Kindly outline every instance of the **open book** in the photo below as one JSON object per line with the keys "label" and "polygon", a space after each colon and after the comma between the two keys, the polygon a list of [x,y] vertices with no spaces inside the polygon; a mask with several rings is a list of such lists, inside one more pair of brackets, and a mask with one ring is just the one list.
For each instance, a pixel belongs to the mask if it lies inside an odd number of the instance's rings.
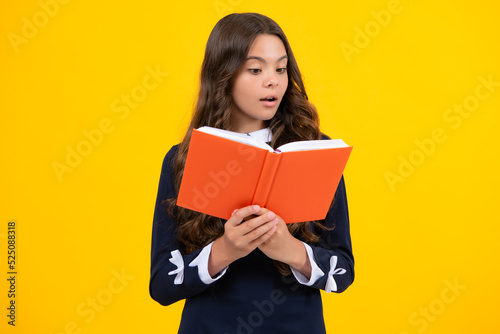
{"label": "open book", "polygon": [[332,201],[352,148],[339,139],[333,140],[317,140],[292,142],[281,146],[275,150],[264,142],[248,135],[210,127],[203,127],[193,130],[177,201],[178,206],[228,220],[234,210],[248,205],[257,204],[274,212],[289,223],[324,219]]}

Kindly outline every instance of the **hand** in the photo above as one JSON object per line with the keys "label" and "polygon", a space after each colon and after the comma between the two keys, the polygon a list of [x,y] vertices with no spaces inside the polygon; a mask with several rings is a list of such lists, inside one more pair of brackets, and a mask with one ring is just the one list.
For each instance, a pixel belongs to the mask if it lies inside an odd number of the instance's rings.
{"label": "hand", "polygon": [[[270,237],[259,246],[259,248],[264,254],[270,258],[287,264],[300,272],[305,276],[309,278],[311,274],[311,265],[305,248],[301,241],[291,235],[285,222],[281,217],[278,216],[278,222],[276,230]],[[263,207],[260,211],[264,213],[271,212]]]}
{"label": "hand", "polygon": [[231,263],[236,260],[247,255],[268,239],[275,232],[278,221],[276,215],[268,210],[263,210],[257,205],[252,205],[235,210],[224,226],[224,234],[214,241],[209,258],[208,267],[209,272],[212,277]]}

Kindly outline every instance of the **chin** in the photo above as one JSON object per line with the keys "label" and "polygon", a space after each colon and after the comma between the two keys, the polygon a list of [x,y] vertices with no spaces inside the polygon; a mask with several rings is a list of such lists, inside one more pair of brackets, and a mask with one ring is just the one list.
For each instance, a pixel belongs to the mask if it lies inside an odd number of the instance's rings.
{"label": "chin", "polygon": [[276,116],[277,111],[273,111],[275,112],[270,113],[260,119],[264,121],[269,121],[274,118],[275,114]]}

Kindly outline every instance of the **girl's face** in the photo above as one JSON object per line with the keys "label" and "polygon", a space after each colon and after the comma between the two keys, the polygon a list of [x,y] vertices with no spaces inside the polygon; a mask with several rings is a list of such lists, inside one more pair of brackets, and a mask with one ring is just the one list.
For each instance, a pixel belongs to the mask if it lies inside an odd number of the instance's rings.
{"label": "girl's face", "polygon": [[257,36],[250,48],[246,61],[238,71],[235,76],[232,88],[233,109],[231,111],[231,122],[233,129],[237,132],[250,132],[259,130],[265,127],[265,121],[272,119],[276,113],[288,85],[287,62],[287,55],[283,42],[275,35],[262,34]]}

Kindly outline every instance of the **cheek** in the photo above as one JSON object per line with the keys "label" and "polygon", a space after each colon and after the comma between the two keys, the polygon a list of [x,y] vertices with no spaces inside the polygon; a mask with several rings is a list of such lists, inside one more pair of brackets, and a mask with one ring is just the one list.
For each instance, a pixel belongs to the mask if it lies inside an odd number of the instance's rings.
{"label": "cheek", "polygon": [[254,95],[253,88],[255,84],[255,82],[254,84],[255,79],[250,77],[243,77],[238,80],[235,84],[233,90],[233,98],[237,101],[243,102],[250,99],[253,99],[255,94]]}
{"label": "cheek", "polygon": [[281,94],[283,94],[283,96],[286,91],[288,86],[288,77],[286,76],[281,80],[280,84],[281,88]]}

